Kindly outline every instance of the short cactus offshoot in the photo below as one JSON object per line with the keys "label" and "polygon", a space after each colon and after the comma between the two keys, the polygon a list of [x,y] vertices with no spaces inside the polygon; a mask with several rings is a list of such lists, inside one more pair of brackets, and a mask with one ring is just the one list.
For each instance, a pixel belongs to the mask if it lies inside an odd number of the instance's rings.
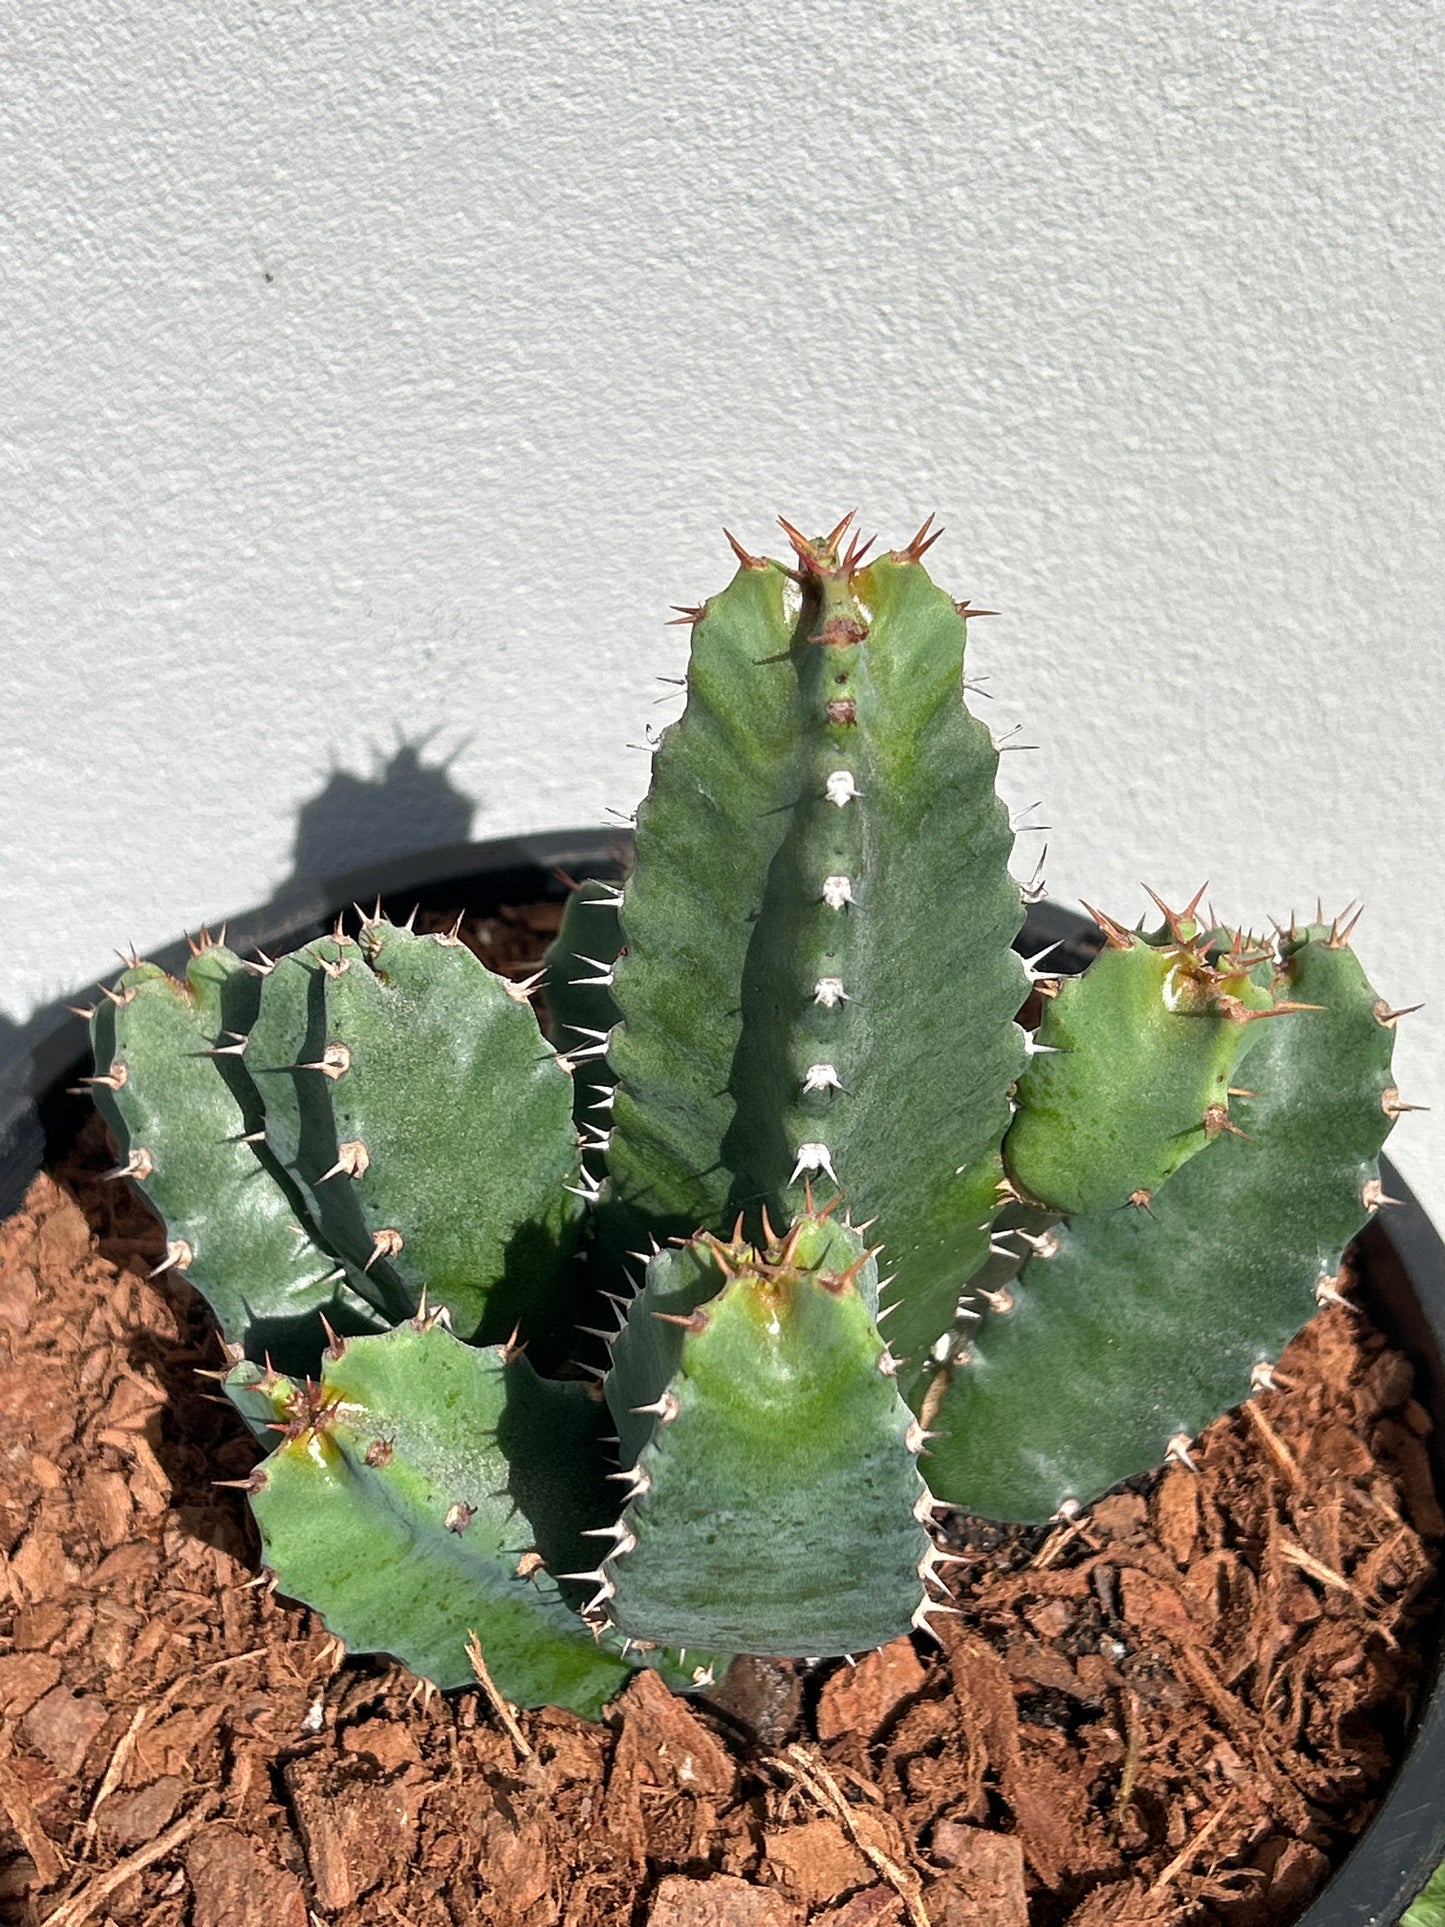
{"label": "short cactus offshoot", "polygon": [[[871,562],[846,520],[817,540],[790,528],[787,564],[744,552],[730,586],[694,611],[684,714],[661,738],[625,884],[583,883],[547,959],[550,1040],[520,987],[491,974],[452,934],[423,935],[374,915],[275,963],[202,939],[183,983],[133,962],[93,1013],[96,1096],[120,1143],[119,1168],[165,1220],[168,1258],[211,1302],[229,1352],[226,1389],[273,1450],[246,1483],[279,1587],[316,1607],[351,1648],[390,1651],[445,1688],[471,1678],[470,1643],[507,1699],[596,1712],[638,1664],[695,1686],[737,1653],[819,1656],[856,1651],[928,1625],[944,1602],[934,1517],[950,1504],[1015,1522],[1068,1514],[1173,1451],[1261,1382],[1289,1337],[1337,1287],[1342,1249],[1382,1199],[1376,1155],[1401,1105],[1389,1073],[1395,1016],[1368,985],[1339,921],[1243,933],[1163,905],[1157,930],[1099,919],[1104,947],[1082,977],[1049,980],[1013,951],[1024,918],[992,739],[963,700],[967,617],[923,567],[931,533]],[[1043,1012],[1031,1034],[1018,1025],[1033,980]]]}

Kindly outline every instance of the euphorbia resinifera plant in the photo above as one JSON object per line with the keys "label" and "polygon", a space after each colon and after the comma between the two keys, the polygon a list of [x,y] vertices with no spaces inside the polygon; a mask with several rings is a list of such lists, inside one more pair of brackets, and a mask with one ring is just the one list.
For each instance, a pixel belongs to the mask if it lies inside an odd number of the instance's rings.
{"label": "euphorbia resinifera plant", "polygon": [[[1395,1013],[1369,987],[1338,920],[1257,933],[1209,925],[1194,902],[1146,930],[1099,917],[1103,946],[1082,976],[1041,975],[1014,951],[1024,917],[990,733],[966,708],[963,670],[968,614],[924,569],[929,534],[869,562],[847,520],[782,563],[745,553],[729,586],[694,611],[684,714],[660,739],[626,881],[579,886],[546,961],[547,1038],[522,986],[490,972],[454,933],[424,934],[375,914],[275,962],[201,940],[182,983],[147,962],[128,968],[94,1011],[95,1088],[129,1176],[165,1221],[168,1261],[207,1297],[228,1348],[227,1390],[273,1449],[245,1483],[280,1590],[312,1604],[349,1648],[390,1651],[444,1688],[469,1680],[471,1635],[500,1694],[594,1713],[642,1663],[687,1686],[732,1654],[835,1656],[926,1627],[939,1606],[937,1513],[952,1505],[1011,1522],[1064,1516],[1188,1443],[1209,1419],[1268,1380],[1280,1348],[1337,1285],[1343,1246],[1382,1201],[1376,1156],[1400,1105],[1389,1075]],[[597,1305],[611,1306],[600,1378],[573,1364]]]}

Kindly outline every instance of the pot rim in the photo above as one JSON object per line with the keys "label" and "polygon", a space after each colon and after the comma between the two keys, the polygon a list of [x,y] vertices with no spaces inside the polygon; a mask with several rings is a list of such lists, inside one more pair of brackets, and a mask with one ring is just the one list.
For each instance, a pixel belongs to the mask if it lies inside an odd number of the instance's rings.
{"label": "pot rim", "polygon": [[[630,833],[588,826],[436,846],[378,864],[365,864],[328,879],[295,881],[267,903],[229,920],[229,942],[243,950],[292,948],[331,926],[339,908],[410,892],[441,895],[464,885],[496,904],[563,869],[596,874],[620,870],[627,858]],[[1436,1628],[1436,1651],[1410,1741],[1374,1816],[1295,1927],[1393,1927],[1445,1856],[1445,1633],[1445,1623]],[[10,1039],[0,1039],[0,1216],[13,1212],[46,1155],[46,1117],[89,1054],[87,1027],[62,999],[37,1011]],[[1388,1309],[1391,1323],[1408,1327],[1399,1340],[1423,1374],[1436,1427],[1432,1441],[1438,1478],[1445,1479],[1445,1241],[1388,1159],[1380,1160],[1387,1194],[1398,1201],[1367,1232],[1391,1251],[1407,1288]],[[1088,919],[1050,901],[1028,907],[1036,933],[1088,951]],[[182,969],[189,952],[184,938],[148,953],[167,970]]]}

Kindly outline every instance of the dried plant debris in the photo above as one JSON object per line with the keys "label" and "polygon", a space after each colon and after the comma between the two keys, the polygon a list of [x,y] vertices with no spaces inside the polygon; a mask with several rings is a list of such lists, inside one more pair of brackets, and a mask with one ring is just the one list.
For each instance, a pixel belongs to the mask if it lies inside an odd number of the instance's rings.
{"label": "dried plant debris", "polygon": [[1296,1916],[1368,1819],[1400,1751],[1421,1682],[1421,1627],[1434,1611],[1442,1518],[1410,1367],[1357,1312],[1324,1308],[1248,1406],[1213,1425],[1189,1456],[1055,1528],[998,1528],[951,1516],[953,1604],[934,1640],[898,1641],[849,1665],[751,1662],[702,1699],[679,1700],[642,1672],[599,1724],[550,1710],[499,1721],[481,1690],[441,1698],[388,1661],[346,1661],[315,1619],[257,1582],[257,1549],[239,1491],[259,1448],[201,1375],[218,1357],[207,1315],[183,1279],[147,1276],[163,1256],[152,1219],[121,1187],[95,1182],[110,1153],[96,1131],[0,1232],[0,1593],[0,1921],[300,1927],[308,1922],[575,1927],[1073,1927],[1214,1920],[1261,1927]]}

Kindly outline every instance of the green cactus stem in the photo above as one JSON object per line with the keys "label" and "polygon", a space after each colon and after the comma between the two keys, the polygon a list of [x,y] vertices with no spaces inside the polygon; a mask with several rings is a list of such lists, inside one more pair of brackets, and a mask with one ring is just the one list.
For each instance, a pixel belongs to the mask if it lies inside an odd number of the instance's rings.
{"label": "green cactus stem", "polygon": [[280,1591],[311,1603],[351,1651],[389,1651],[444,1689],[472,1680],[466,1641],[475,1633],[494,1683],[505,1697],[526,1706],[553,1702],[593,1718],[630,1674],[617,1652],[600,1648],[564,1598],[546,1565],[575,1564],[584,1554],[576,1520],[596,1513],[601,1409],[581,1385],[542,1381],[519,1356],[465,1346],[432,1317],[423,1316],[379,1337],[356,1340],[327,1355],[320,1384],[308,1388],[273,1379],[268,1395],[287,1431],[281,1444],[252,1477],[252,1505]]}
{"label": "green cactus stem", "polygon": [[619,1079],[610,1170],[631,1241],[728,1223],[742,1209],[754,1231],[761,1204],[783,1220],[799,1207],[809,1175],[842,1185],[857,1216],[879,1215],[891,1265],[907,1278],[894,1339],[911,1368],[951,1317],[960,1285],[985,1256],[1003,1172],[999,1148],[1024,1047],[1013,1021],[1027,984],[1010,944],[1022,921],[1019,892],[1006,871],[1012,831],[992,787],[998,752],[962,700],[965,616],[921,566],[927,536],[867,567],[857,543],[838,553],[846,522],[817,543],[796,535],[797,571],[745,556],[732,583],[695,621],[685,715],[663,738],[637,825],[636,864],[620,914],[626,942],[612,991],[623,1017],[609,1055]]}
{"label": "green cactus stem", "polygon": [[1004,1147],[1010,1177],[1027,1197],[1073,1216],[1110,1210],[1148,1197],[1184,1163],[1230,1126],[1230,1086],[1242,1058],[1262,1032],[1257,1020],[1286,1009],[1249,974],[1269,952],[1241,949],[1211,962],[1207,935],[1192,919],[1197,900],[1154,940],[1106,922],[1106,944],[1084,974],[1052,985],[1017,1091],[1017,1110]]}
{"label": "green cactus stem", "polygon": [[582,1214],[580,1154],[571,1117],[572,1081],[542,1036],[524,993],[487,969],[454,936],[418,935],[383,920],[367,920],[358,941],[330,938],[284,960],[266,977],[245,1063],[263,1099],[267,1134],[278,1158],[296,1177],[337,1249],[416,1305],[422,1291],[449,1310],[459,1333],[476,1342],[502,1342],[518,1324],[534,1344],[565,1333],[571,1306],[565,1284]]}
{"label": "green cactus stem", "polygon": [[587,1170],[599,1183],[606,1170],[604,1155],[610,1144],[615,1080],[605,1056],[606,1043],[620,1016],[611,988],[623,940],[617,913],[620,893],[615,885],[591,879],[577,885],[567,899],[557,936],[546,953],[544,989],[550,1019],[549,1034],[555,1047],[573,1066],[574,1118],[585,1152],[593,1154]]}
{"label": "green cactus stem", "polygon": [[897,1392],[896,1365],[871,1316],[862,1275],[872,1260],[856,1234],[814,1216],[797,1220],[784,1239],[761,1252],[741,1240],[703,1239],[655,1256],[617,1344],[606,1391],[622,1441],[629,1496],[608,1555],[592,1575],[599,1587],[592,1606],[624,1633],[673,1645],[816,1657],[870,1647],[927,1623],[929,1582],[938,1562],[927,1528],[933,1502],[917,1468],[924,1435]]}
{"label": "green cactus stem", "polygon": [[1284,945],[1278,992],[1304,1008],[1264,1023],[1248,1060],[1249,1090],[1231,1102],[1239,1134],[1223,1133],[1179,1169],[1141,1209],[1110,1210],[1069,1220],[1047,1233],[998,1308],[989,1310],[959,1361],[932,1387],[930,1481],[938,1496],[991,1517],[1039,1521],[1071,1503],[1083,1503],[1187,1444],[1213,1416],[1251,1395],[1291,1337],[1333,1292],[1343,1247],[1380,1203],[1378,1153],[1393,1119],[1390,1069],[1393,1029],[1351,950],[1325,925],[1290,934]]}
{"label": "green cactus stem", "polygon": [[224,1339],[257,1360],[266,1352],[295,1369],[305,1369],[324,1343],[322,1319],[341,1332],[378,1331],[387,1321],[366,1295],[368,1281],[358,1276],[354,1290],[344,1269],[311,1228],[299,1195],[254,1132],[254,1123],[228,1080],[255,1006],[258,983],[230,950],[203,937],[180,982],[149,962],[127,969],[90,1018],[96,1071],[92,1089],[120,1147],[121,1169],[163,1220],[167,1241],[166,1261],[202,1293],[217,1318]]}

